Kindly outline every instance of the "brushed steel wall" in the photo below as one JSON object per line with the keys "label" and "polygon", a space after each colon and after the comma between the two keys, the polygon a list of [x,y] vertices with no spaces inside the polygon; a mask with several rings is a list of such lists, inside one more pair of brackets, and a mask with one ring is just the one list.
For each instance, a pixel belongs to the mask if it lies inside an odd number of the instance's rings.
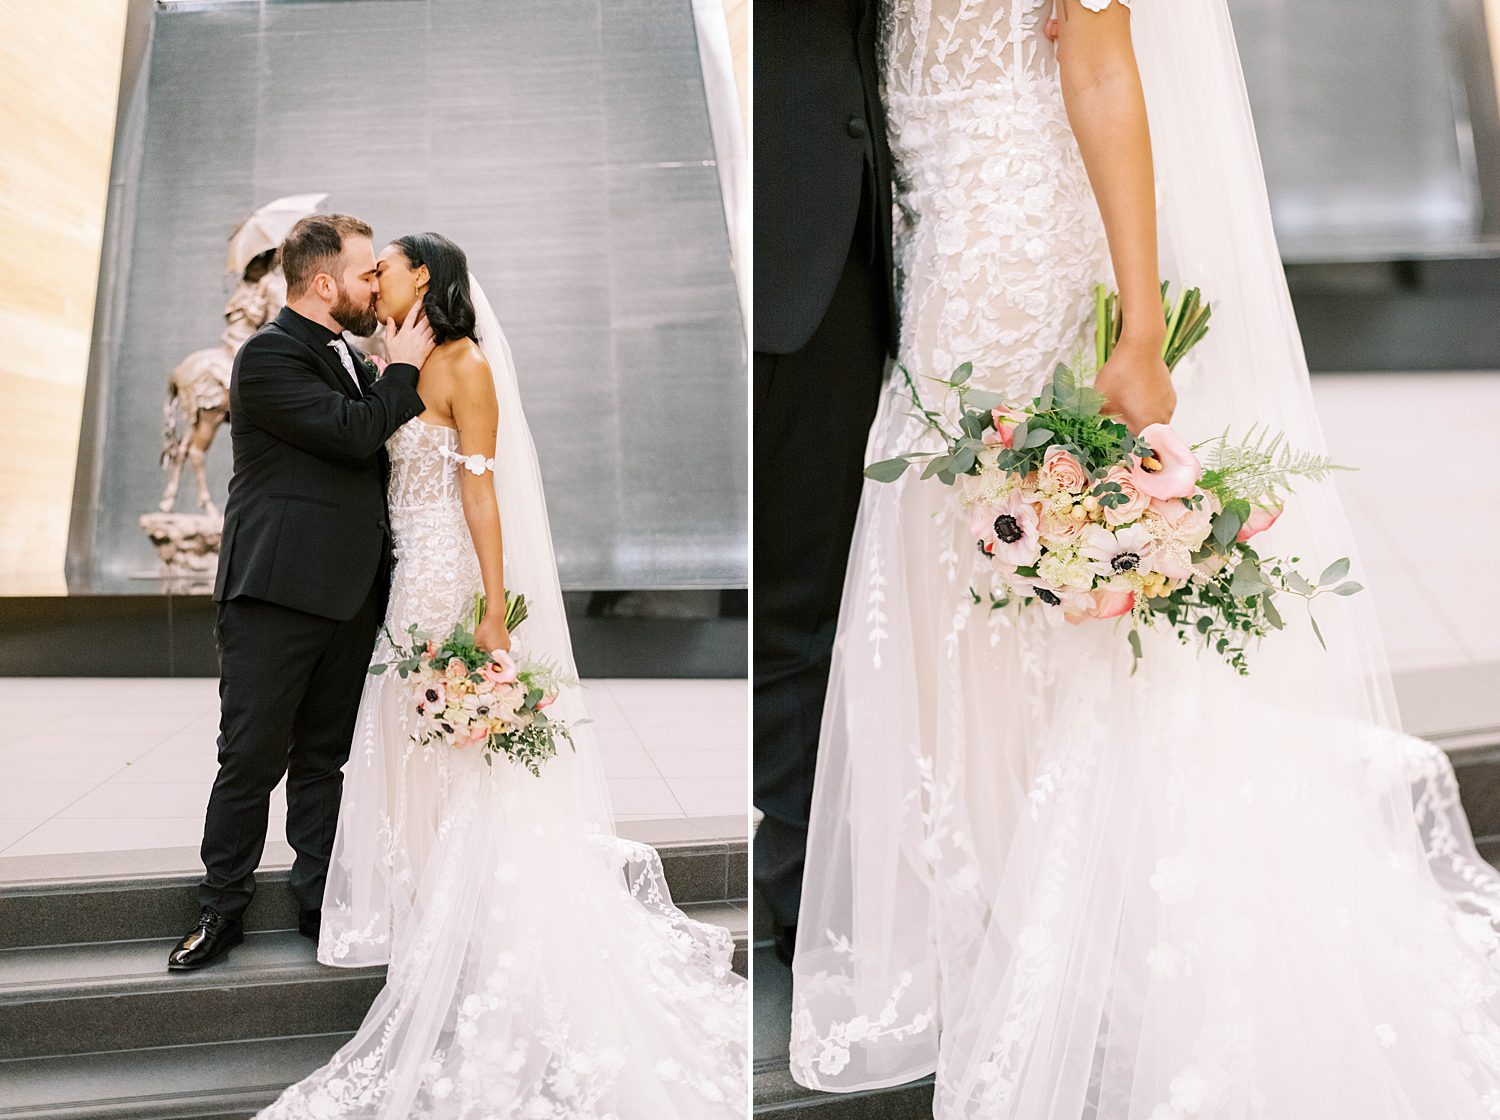
{"label": "brushed steel wall", "polygon": [[1229,0],[1253,109],[1281,248],[1288,261],[1320,261],[1468,253],[1485,239],[1485,165],[1495,146],[1495,85],[1482,33],[1483,19],[1479,0]]}
{"label": "brushed steel wall", "polygon": [[[184,4],[155,12],[144,128],[128,246],[105,281],[125,302],[100,407],[103,421],[92,493],[77,505],[91,519],[75,582],[107,590],[141,590],[156,557],[136,522],[160,497],[159,435],[167,374],[186,353],[216,342],[229,281],[222,276],[225,237],[245,212],[284,194],[327,190],[326,208],[360,215],[375,227],[377,241],[431,228],[461,243],[508,331],[542,463],[563,583],[570,588],[743,587],[746,580],[745,342],[732,271],[689,0],[268,0],[262,3]],[[227,427],[212,451],[211,477],[221,503],[230,462]],[[190,509],[192,487],[186,480],[178,509]]]}

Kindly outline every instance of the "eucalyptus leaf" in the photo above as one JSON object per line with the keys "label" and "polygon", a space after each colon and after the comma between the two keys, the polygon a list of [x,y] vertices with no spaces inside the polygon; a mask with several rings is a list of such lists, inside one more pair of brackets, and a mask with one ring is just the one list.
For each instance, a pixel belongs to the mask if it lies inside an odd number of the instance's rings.
{"label": "eucalyptus leaf", "polygon": [[1279,612],[1275,606],[1273,596],[1268,592],[1261,601],[1268,622],[1275,630],[1283,630],[1285,624]]}
{"label": "eucalyptus leaf", "polygon": [[900,478],[911,464],[904,458],[895,458],[874,463],[865,468],[864,472],[865,476],[879,482],[890,483]]}
{"label": "eucalyptus leaf", "polygon": [[1317,623],[1316,619],[1310,613],[1309,619],[1315,636],[1324,650],[1327,651],[1327,646],[1320,628]]}
{"label": "eucalyptus leaf", "polygon": [[1253,564],[1242,563],[1235,571],[1230,586],[1230,593],[1237,598],[1244,599],[1256,594],[1265,589],[1265,583],[1258,568]]}
{"label": "eucalyptus leaf", "polygon": [[389,666],[383,663],[371,665],[368,670],[368,673],[372,675],[380,675],[384,673]]}
{"label": "eucalyptus leaf", "polygon": [[1320,576],[1317,582],[1318,586],[1326,586],[1341,580],[1348,574],[1350,567],[1350,559],[1346,557],[1337,560],[1328,565]]}
{"label": "eucalyptus leaf", "polygon": [[1131,674],[1133,676],[1143,656],[1140,635],[1136,629],[1132,629],[1128,634],[1127,639],[1133,656]]}
{"label": "eucalyptus leaf", "polygon": [[947,470],[951,462],[950,456],[942,455],[934,458],[926,465],[920,478],[925,479],[932,477],[942,471]]}
{"label": "eucalyptus leaf", "polygon": [[1347,581],[1331,589],[1333,594],[1341,596],[1350,596],[1356,594],[1364,589],[1362,584],[1355,581]]}
{"label": "eucalyptus leaf", "polygon": [[952,455],[953,471],[959,475],[968,474],[976,464],[977,458],[972,448],[967,446],[961,448]]}
{"label": "eucalyptus leaf", "polygon": [[1286,576],[1288,585],[1299,594],[1310,595],[1314,593],[1315,589],[1306,579],[1296,572],[1289,572]]}
{"label": "eucalyptus leaf", "polygon": [[1212,537],[1221,547],[1227,549],[1230,543],[1234,541],[1242,526],[1244,521],[1227,507],[1214,518],[1211,533]]}
{"label": "eucalyptus leaf", "polygon": [[1028,448],[1041,446],[1054,437],[1053,432],[1045,428],[1037,428],[1028,430],[1024,446]]}
{"label": "eucalyptus leaf", "polygon": [[964,405],[968,407],[987,412],[1000,405],[1003,399],[999,393],[971,388],[966,388],[963,395]]}
{"label": "eucalyptus leaf", "polygon": [[955,386],[962,385],[969,379],[973,371],[973,366],[972,362],[964,362],[955,370],[950,382]]}

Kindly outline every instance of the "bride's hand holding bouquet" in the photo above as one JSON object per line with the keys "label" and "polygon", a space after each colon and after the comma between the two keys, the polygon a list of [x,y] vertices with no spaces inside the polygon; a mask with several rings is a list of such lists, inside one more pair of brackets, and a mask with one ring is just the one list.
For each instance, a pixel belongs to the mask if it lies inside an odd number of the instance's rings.
{"label": "bride's hand holding bouquet", "polygon": [[1021,405],[969,385],[973,367],[966,362],[948,378],[930,378],[945,387],[943,404],[929,408],[902,366],[917,420],[944,445],[940,452],[914,451],[866,467],[868,478],[892,483],[914,465],[922,464],[921,477],[961,486],[960,499],[978,550],[988,561],[988,587],[970,588],[972,600],[993,610],[1049,611],[1068,624],[1130,616],[1129,644],[1137,660],[1141,655],[1140,626],[1164,629],[1210,648],[1238,672],[1245,673],[1247,644],[1283,627],[1276,596],[1354,595],[1362,586],[1347,579],[1349,561],[1334,561],[1314,584],[1294,569],[1297,558],[1262,557],[1249,542],[1278,518],[1296,480],[1320,482],[1339,467],[1325,457],[1297,452],[1253,423],[1243,442],[1231,443],[1227,434],[1192,447],[1167,423],[1176,405],[1169,372],[1206,332],[1210,309],[1195,288],[1170,301],[1163,284],[1164,338],[1150,348],[1122,340],[1115,297],[1096,289],[1096,365],[1105,386],[1062,364],[1036,398]]}
{"label": "bride's hand holding bouquet", "polygon": [[409,645],[400,644],[388,633],[394,660],[371,665],[369,672],[377,675],[393,667],[403,679],[411,679],[415,721],[410,738],[420,746],[438,744],[460,749],[481,745],[487,765],[499,755],[539,777],[542,764],[557,755],[560,739],[573,745],[569,723],[549,717],[544,710],[554,703],[563,687],[578,683],[564,678],[553,663],[532,657],[512,657],[510,633],[526,619],[528,607],[524,596],[506,592],[503,611],[487,612],[485,595],[477,595],[468,625],[460,624],[442,641],[422,633],[414,626],[408,628]]}

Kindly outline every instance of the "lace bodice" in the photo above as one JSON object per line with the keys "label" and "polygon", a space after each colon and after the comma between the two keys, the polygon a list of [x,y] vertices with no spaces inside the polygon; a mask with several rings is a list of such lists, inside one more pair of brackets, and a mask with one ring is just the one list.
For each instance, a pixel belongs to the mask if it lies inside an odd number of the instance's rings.
{"label": "lace bodice", "polygon": [[[391,632],[401,638],[411,623],[428,632],[444,634],[468,613],[482,584],[478,563],[461,504],[459,474],[466,461],[457,453],[457,430],[412,420],[398,429],[386,444],[391,467],[388,504],[396,561],[388,616]],[[383,635],[375,656],[378,661],[386,651]]]}
{"label": "lace bodice", "polygon": [[[884,8],[882,39],[890,137],[896,165],[897,245],[902,298],[902,358],[914,374],[946,375],[965,360],[974,362],[976,383],[1019,397],[1031,395],[1059,360],[1067,360],[1081,342],[1091,306],[1090,285],[1110,275],[1102,222],[1062,102],[1054,47],[1042,34],[1053,0],[895,0]],[[1112,0],[1085,0],[1085,7],[1100,11]]]}

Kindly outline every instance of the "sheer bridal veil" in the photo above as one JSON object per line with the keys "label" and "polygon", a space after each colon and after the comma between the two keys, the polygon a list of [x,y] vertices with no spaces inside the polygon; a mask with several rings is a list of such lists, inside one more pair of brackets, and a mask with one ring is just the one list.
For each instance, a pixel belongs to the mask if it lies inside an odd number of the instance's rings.
{"label": "sheer bridal veil", "polygon": [[[498,406],[498,428],[493,477],[504,541],[504,568],[507,588],[526,596],[530,613],[516,633],[516,647],[555,662],[565,678],[578,679],[556,561],[537,453],[523,409],[515,368],[507,338],[476,276],[468,274],[479,344],[492,372]],[[586,724],[576,729],[574,791],[583,820],[600,831],[612,831],[613,821],[606,783],[591,730]],[[585,718],[587,710],[579,686],[565,688],[549,713],[569,722]]]}

